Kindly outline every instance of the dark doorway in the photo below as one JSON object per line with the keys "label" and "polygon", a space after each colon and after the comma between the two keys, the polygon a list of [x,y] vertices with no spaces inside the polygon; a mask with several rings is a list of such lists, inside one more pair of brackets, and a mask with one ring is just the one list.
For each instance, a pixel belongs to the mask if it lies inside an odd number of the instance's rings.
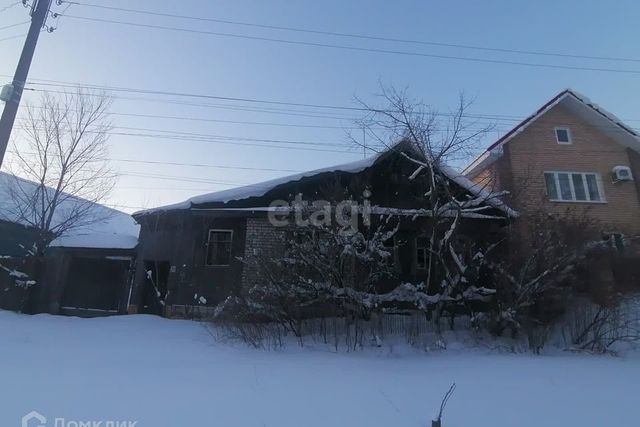
{"label": "dark doorway", "polygon": [[163,303],[166,297],[167,293],[168,280],[170,271],[170,263],[167,261],[150,261],[146,260],[144,263],[145,269],[145,278],[142,295],[140,313],[162,315],[164,306]]}
{"label": "dark doorway", "polygon": [[123,298],[130,266],[130,259],[112,259],[75,257],[71,259],[68,272],[62,300],[62,308],[93,310],[100,311],[118,311]]}

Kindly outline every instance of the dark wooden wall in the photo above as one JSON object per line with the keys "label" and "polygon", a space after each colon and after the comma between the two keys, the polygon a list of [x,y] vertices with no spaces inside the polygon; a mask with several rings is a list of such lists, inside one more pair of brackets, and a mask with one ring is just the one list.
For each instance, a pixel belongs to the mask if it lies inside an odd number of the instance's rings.
{"label": "dark wooden wall", "polygon": [[37,234],[34,229],[18,224],[0,220],[0,256],[24,256],[36,240]]}
{"label": "dark wooden wall", "polygon": [[[46,260],[45,276],[43,280],[44,286],[38,290],[38,311],[58,314],[91,315],[92,310],[111,310],[120,314],[126,314],[130,290],[133,280],[136,251],[124,249],[51,248],[47,251]],[[62,309],[66,304],[74,307],[74,313],[66,313]]]}
{"label": "dark wooden wall", "polygon": [[[214,305],[222,301],[230,294],[238,290],[241,284],[242,270],[242,261],[237,258],[243,257],[245,246],[246,218],[230,218],[204,212],[196,214],[189,211],[179,211],[161,215],[160,219],[153,217],[141,220],[141,233],[133,302],[138,307],[138,311],[144,311],[142,306],[145,293],[146,269],[160,262],[169,264],[169,272],[166,284],[168,295],[164,295],[167,304],[199,305],[198,299],[203,296],[207,301],[206,305]],[[233,231],[232,248],[232,259],[229,266],[207,266],[206,260],[208,233],[209,229],[229,229]]]}
{"label": "dark wooden wall", "polygon": [[[148,299],[150,283],[146,278],[146,270],[162,263],[162,270],[170,271],[159,292],[167,305],[202,305],[194,296],[205,297],[207,306],[216,305],[230,295],[238,292],[243,284],[243,271],[247,273],[247,267],[239,260],[234,259],[229,266],[206,266],[208,229],[233,229],[232,257],[242,257],[251,254],[252,250],[266,245],[265,241],[273,237],[251,218],[265,218],[266,214],[247,210],[229,212],[220,209],[235,208],[267,207],[274,200],[292,201],[297,194],[302,194],[304,200],[309,201],[319,200],[338,201],[350,198],[362,203],[365,189],[371,192],[370,201],[372,205],[396,208],[428,209],[428,201],[424,195],[428,188],[423,176],[411,181],[407,179],[417,167],[396,154],[385,158],[373,166],[358,173],[329,172],[281,185],[260,196],[237,201],[204,203],[193,209],[159,211],[136,217],[141,226],[138,263],[133,302],[139,312],[154,312]],[[423,281],[425,273],[415,269],[415,239],[425,228],[425,218],[414,220],[405,218],[397,238],[405,243],[397,248],[396,261],[400,280],[413,281]],[[487,239],[500,221],[472,221],[466,221],[463,232],[472,239]],[[466,190],[452,183],[450,190],[464,198]],[[244,281],[256,281],[250,274],[245,274]],[[247,221],[254,225],[247,232]],[[495,210],[486,213],[500,214]],[[248,232],[250,242],[245,240]]]}

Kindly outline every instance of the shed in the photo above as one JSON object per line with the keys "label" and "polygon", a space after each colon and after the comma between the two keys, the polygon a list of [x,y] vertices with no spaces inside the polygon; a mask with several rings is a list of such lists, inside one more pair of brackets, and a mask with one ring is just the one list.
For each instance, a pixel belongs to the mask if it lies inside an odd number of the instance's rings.
{"label": "shed", "polygon": [[[25,223],[16,212],[15,202],[10,195],[9,187],[19,181],[21,188],[37,188],[37,184],[0,172],[0,287],[0,308],[57,314],[90,316],[126,313],[129,299],[138,238],[139,227],[129,214],[95,203],[91,204],[91,212],[100,220],[75,228],[53,240],[45,252],[42,282],[30,287],[21,279],[26,279],[34,261],[31,250],[38,233],[37,229]],[[87,201],[76,197],[68,197],[61,209],[68,209],[75,203],[87,203]]]}

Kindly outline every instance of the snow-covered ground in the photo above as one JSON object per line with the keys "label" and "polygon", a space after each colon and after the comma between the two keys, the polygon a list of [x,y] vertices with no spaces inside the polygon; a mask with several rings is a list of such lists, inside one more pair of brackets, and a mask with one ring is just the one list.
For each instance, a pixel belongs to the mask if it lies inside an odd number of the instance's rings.
{"label": "snow-covered ground", "polygon": [[637,426],[640,419],[640,358],[578,355],[563,353],[539,356],[527,354],[491,354],[480,350],[430,352],[383,350],[335,354],[327,350],[290,348],[277,351],[262,351],[218,341],[200,324],[186,321],[174,321],[148,316],[131,316],[95,319],[83,319],[42,315],[32,317],[0,311],[0,427],[20,426],[20,417],[34,409],[46,416],[51,427],[56,417],[68,420],[138,420],[137,427],[256,426],[306,426],[428,427],[444,393],[454,380],[458,386],[446,409],[443,427]]}

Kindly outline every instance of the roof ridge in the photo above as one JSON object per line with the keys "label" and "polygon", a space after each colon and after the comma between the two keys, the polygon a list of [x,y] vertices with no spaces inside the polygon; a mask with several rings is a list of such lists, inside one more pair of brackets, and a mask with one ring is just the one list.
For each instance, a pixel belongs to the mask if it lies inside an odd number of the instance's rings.
{"label": "roof ridge", "polygon": [[540,107],[533,113],[521,121],[506,133],[488,147],[466,167],[464,168],[463,173],[470,173],[474,171],[483,160],[487,156],[493,152],[493,150],[507,143],[517,134],[532,122],[536,120],[550,109],[562,101],[565,96],[570,95],[590,109],[604,117],[618,127],[631,135],[632,137],[640,142],[640,137],[631,127],[626,125],[623,121],[616,116],[600,106],[589,98],[576,90],[571,88],[565,88],[550,99]]}

